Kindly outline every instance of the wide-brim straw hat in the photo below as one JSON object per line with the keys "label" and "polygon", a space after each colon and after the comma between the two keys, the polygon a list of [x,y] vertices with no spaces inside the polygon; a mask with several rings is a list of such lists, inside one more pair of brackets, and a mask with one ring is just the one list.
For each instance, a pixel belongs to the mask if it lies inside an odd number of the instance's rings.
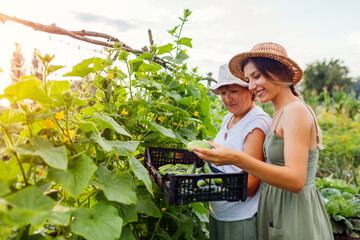
{"label": "wide-brim straw hat", "polygon": [[303,73],[302,69],[298,65],[296,62],[289,58],[286,49],[280,45],[275,43],[269,42],[261,43],[256,45],[248,52],[241,53],[236,55],[230,60],[229,65],[230,72],[235,76],[241,79],[245,79],[244,74],[242,68],[242,64],[245,59],[252,57],[261,57],[270,58],[280,62],[287,66],[292,73],[293,79],[293,84],[297,83],[302,79]]}
{"label": "wide-brim straw hat", "polygon": [[219,95],[219,88],[223,86],[228,85],[236,84],[242,87],[248,88],[248,83],[236,77],[230,72],[228,64],[222,64],[219,69],[218,82],[214,85],[209,88],[214,94]]}

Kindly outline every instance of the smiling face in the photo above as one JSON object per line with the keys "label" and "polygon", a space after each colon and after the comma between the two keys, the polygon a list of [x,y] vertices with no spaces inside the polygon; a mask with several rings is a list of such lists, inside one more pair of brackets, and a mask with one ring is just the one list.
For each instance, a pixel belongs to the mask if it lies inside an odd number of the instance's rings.
{"label": "smiling face", "polygon": [[249,84],[249,90],[257,95],[258,98],[260,102],[265,103],[269,101],[272,101],[274,97],[276,97],[283,87],[277,84],[273,81],[264,76],[257,68],[255,64],[252,62],[248,62],[244,67],[244,73],[245,79]]}
{"label": "smiling face", "polygon": [[226,108],[227,109],[236,116],[242,117],[246,115],[246,113],[252,109],[253,105],[252,94],[247,88],[239,86],[240,85],[234,84],[230,84],[232,85],[226,85],[219,88],[219,94],[221,99],[223,103]]}

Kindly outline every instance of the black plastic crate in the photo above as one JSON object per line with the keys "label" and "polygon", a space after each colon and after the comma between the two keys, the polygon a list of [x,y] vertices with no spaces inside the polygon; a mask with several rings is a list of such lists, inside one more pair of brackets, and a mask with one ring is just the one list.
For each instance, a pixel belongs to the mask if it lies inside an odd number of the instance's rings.
{"label": "black plastic crate", "polygon": [[[145,160],[144,164],[151,177],[163,193],[169,203],[178,205],[185,204],[192,202],[217,201],[245,201],[247,192],[247,182],[248,174],[243,171],[239,173],[229,173],[199,174],[184,174],[180,175],[170,174],[165,178],[159,174],[158,169],[160,166],[171,163],[174,164],[178,163],[187,164],[195,163],[198,168],[204,165],[204,161],[195,154],[185,149],[150,147],[146,147]],[[215,179],[217,178],[221,178],[223,182],[220,186],[215,186],[211,185],[204,187],[197,187],[197,181],[201,179],[210,181],[210,179]]]}

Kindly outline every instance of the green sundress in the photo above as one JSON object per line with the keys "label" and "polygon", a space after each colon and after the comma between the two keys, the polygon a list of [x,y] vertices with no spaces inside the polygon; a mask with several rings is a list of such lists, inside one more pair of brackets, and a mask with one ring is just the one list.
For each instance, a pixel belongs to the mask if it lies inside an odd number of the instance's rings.
{"label": "green sundress", "polygon": [[[298,194],[275,187],[266,183],[262,183],[262,185],[259,202],[258,217],[258,240],[329,240],[333,239],[332,228],[325,207],[318,191],[314,183],[317,165],[319,150],[309,150],[307,173],[307,177],[305,185],[302,190]],[[284,166],[284,140],[272,131],[266,136],[263,148],[266,162],[277,165]]]}

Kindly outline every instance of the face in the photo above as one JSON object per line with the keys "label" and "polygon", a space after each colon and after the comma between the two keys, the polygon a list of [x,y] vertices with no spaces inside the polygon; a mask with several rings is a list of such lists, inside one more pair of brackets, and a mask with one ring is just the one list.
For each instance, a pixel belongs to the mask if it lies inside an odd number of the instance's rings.
{"label": "face", "polygon": [[252,94],[247,88],[239,86],[240,85],[234,84],[230,84],[232,85],[227,85],[219,88],[219,94],[224,105],[229,111],[235,115],[243,116],[244,115],[252,108],[253,102],[252,98]]}
{"label": "face", "polygon": [[257,70],[256,65],[252,62],[250,62],[245,65],[244,70],[245,82],[246,80],[249,84],[249,90],[256,94],[260,102],[265,103],[272,100],[278,94],[281,89],[281,86],[277,84],[273,81],[269,79],[264,76]]}

